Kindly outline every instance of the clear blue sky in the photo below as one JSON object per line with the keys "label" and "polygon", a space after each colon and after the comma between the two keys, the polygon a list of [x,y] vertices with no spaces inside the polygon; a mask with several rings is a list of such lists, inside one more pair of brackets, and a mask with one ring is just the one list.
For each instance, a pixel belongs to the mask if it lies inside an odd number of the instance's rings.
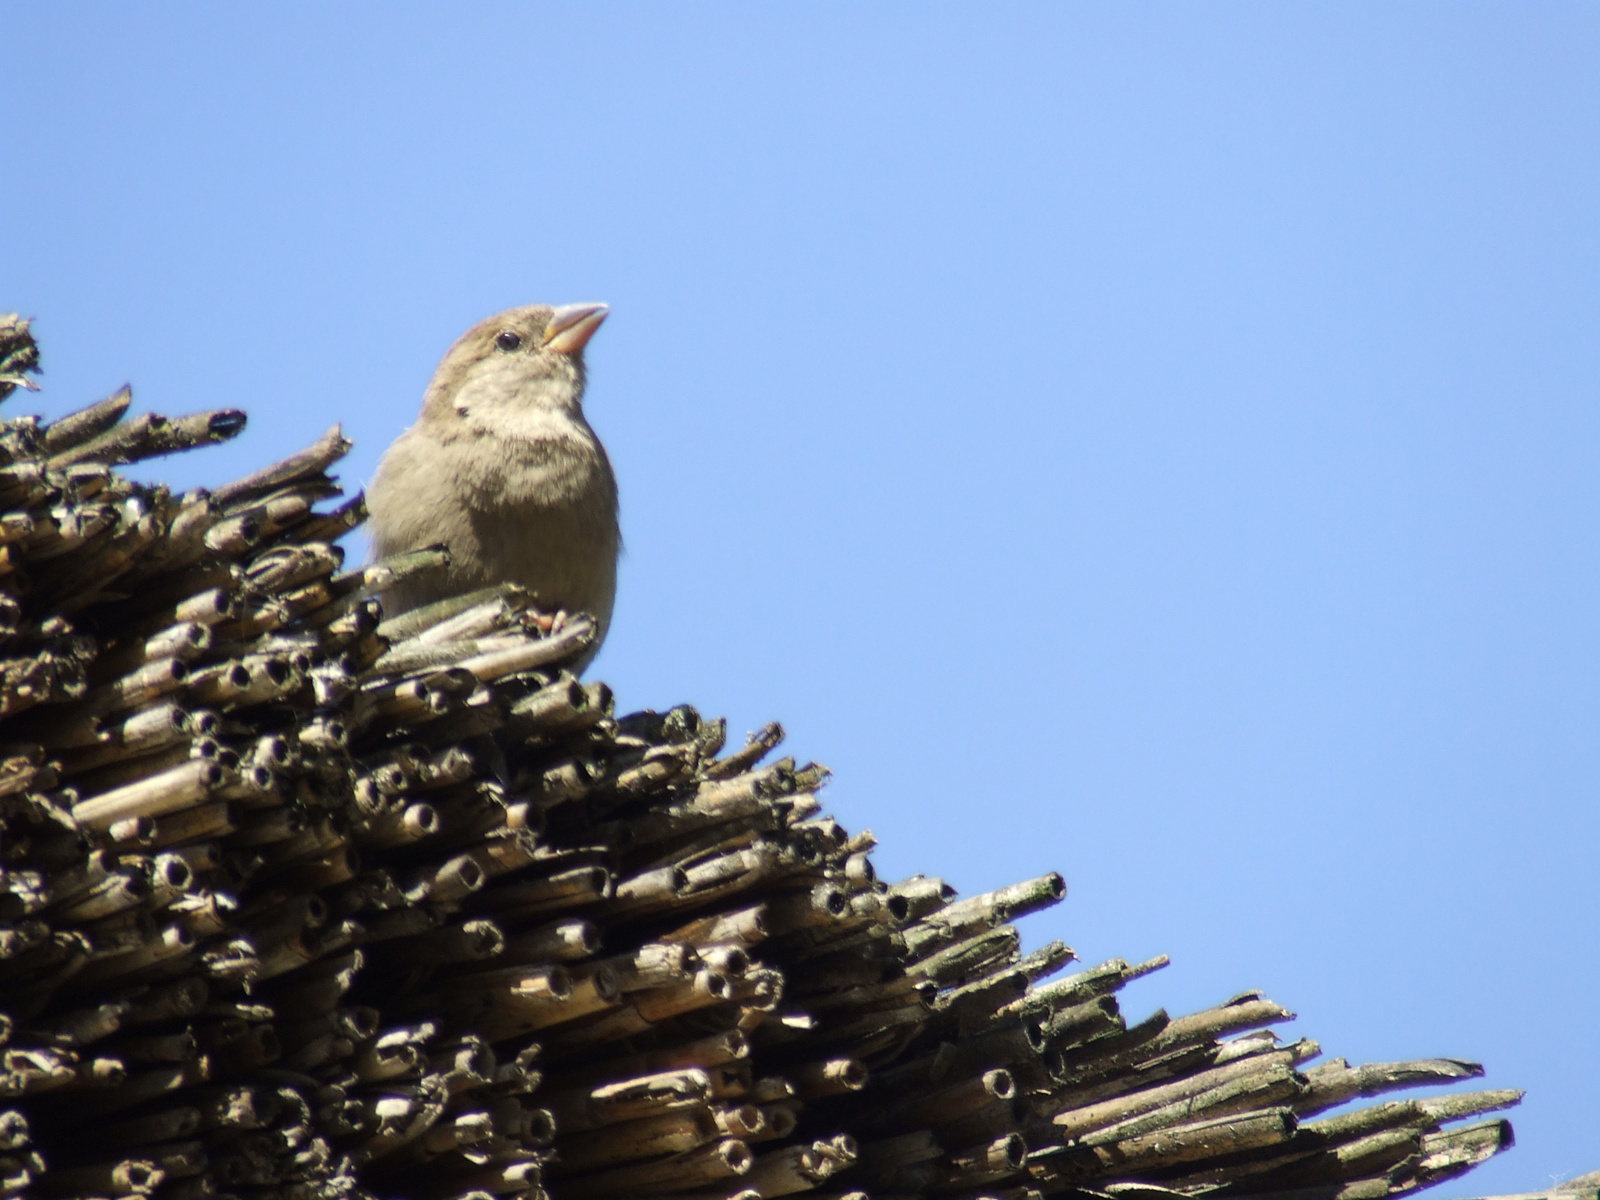
{"label": "clear blue sky", "polygon": [[880,836],[882,874],[941,873],[967,893],[1059,867],[1072,896],[1028,931],[1063,938],[1089,960],[1170,952],[1175,966],[1130,992],[1130,1009],[1198,1007],[1255,986],[1300,1012],[1299,1030],[1353,1060],[1448,1054],[1485,1060],[1491,1085],[1527,1087],[1516,1150],[1442,1195],[1519,1191],[1600,1166],[1597,484],[1600,454],[1600,7],[1578,3],[961,5],[61,4],[0,2],[6,166],[0,193],[0,305],[35,315],[47,358],[42,410],[59,414],[132,379],[141,408],[246,407],[253,424],[238,444],[156,469],[179,484],[218,482],[306,443],[336,419],[358,440],[345,477],[356,485],[412,415],[438,355],[467,324],[514,303],[605,299],[615,311],[591,347],[590,414],[618,465],[628,546],[615,631],[597,667],[627,708],[691,701],[744,730],[779,716],[796,752],[835,767],[834,812]]}

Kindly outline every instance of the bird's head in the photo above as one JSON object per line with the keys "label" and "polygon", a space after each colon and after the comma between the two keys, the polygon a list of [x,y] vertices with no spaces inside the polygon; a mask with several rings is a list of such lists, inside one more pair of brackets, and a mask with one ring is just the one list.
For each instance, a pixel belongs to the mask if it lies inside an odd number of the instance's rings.
{"label": "bird's head", "polygon": [[544,414],[579,418],[584,388],[583,349],[609,312],[605,303],[583,303],[556,307],[533,305],[511,309],[480,322],[460,337],[443,358],[425,395],[421,420],[428,424],[460,425],[464,421],[479,428],[519,426]]}

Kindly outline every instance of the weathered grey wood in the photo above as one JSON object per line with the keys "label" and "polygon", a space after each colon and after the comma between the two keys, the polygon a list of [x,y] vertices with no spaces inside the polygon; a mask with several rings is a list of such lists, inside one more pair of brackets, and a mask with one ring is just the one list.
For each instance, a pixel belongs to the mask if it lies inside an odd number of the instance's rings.
{"label": "weathered grey wood", "polygon": [[224,507],[321,472],[349,452],[351,443],[343,436],[339,426],[335,425],[323,434],[315,443],[303,450],[234,482],[214,489],[213,500]]}
{"label": "weathered grey wood", "polygon": [[131,402],[131,386],[124,385],[109,397],[85,408],[66,415],[45,426],[42,432],[42,451],[48,455],[56,455],[104,432],[121,419]]}
{"label": "weathered grey wood", "polygon": [[86,462],[124,464],[231,439],[241,433],[247,420],[243,411],[225,409],[168,419],[152,414],[143,414],[129,421],[113,426],[83,442],[52,456],[48,464],[58,468]]}
{"label": "weathered grey wood", "polygon": [[1310,1092],[1295,1105],[1297,1113],[1303,1116],[1315,1114],[1359,1096],[1374,1096],[1393,1090],[1479,1077],[1485,1072],[1480,1064],[1454,1059],[1430,1059],[1405,1062],[1365,1064],[1352,1068],[1344,1059],[1336,1059],[1307,1071]]}

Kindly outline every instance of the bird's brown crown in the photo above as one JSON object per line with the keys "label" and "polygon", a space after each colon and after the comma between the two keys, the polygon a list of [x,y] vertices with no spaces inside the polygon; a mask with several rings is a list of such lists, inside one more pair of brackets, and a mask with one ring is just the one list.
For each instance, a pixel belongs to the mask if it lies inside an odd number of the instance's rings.
{"label": "bird's brown crown", "polygon": [[587,303],[561,306],[531,305],[506,310],[474,325],[451,346],[439,364],[424,400],[424,417],[446,417],[474,378],[489,372],[503,381],[513,381],[516,389],[554,384],[556,392],[570,397],[573,404],[582,399],[584,346],[608,314],[605,304]]}

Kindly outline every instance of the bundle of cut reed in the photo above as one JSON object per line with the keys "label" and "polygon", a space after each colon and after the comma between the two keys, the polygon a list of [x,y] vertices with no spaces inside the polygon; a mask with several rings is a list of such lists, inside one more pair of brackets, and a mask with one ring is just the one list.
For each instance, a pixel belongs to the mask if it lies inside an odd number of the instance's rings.
{"label": "bundle of cut reed", "polygon": [[[1452,1059],[1353,1066],[1271,1032],[1292,1014],[1254,993],[1191,1016],[1124,1021],[1118,992],[1166,960],[1065,971],[1074,955],[1060,942],[1023,954],[1013,919],[1063,898],[1057,874],[960,901],[939,879],[877,880],[871,839],[821,814],[825,768],[771,757],[783,735],[775,724],[725,753],[725,726],[686,707],[615,717],[610,690],[564,671],[592,642],[588,617],[538,612],[516,587],[495,588],[385,620],[374,593],[446,560],[434,549],[345,571],[338,542],[364,515],[327,472],[349,447],[335,428],[303,452],[226,486],[179,495],[123,478],[116,466],[233,436],[245,419],[237,412],[126,419],[127,389],[68,418],[0,422],[0,1196],[204,1198],[731,1197],[1312,1196],[1356,1200],[1404,1194],[1459,1174],[1509,1145],[1511,1091],[1475,1091],[1325,1114],[1353,1099],[1480,1075],[1477,1065]],[[0,317],[0,397],[26,382],[37,356],[25,321]],[[1573,1182],[1572,1200],[1596,1200],[1592,1179]]]}

